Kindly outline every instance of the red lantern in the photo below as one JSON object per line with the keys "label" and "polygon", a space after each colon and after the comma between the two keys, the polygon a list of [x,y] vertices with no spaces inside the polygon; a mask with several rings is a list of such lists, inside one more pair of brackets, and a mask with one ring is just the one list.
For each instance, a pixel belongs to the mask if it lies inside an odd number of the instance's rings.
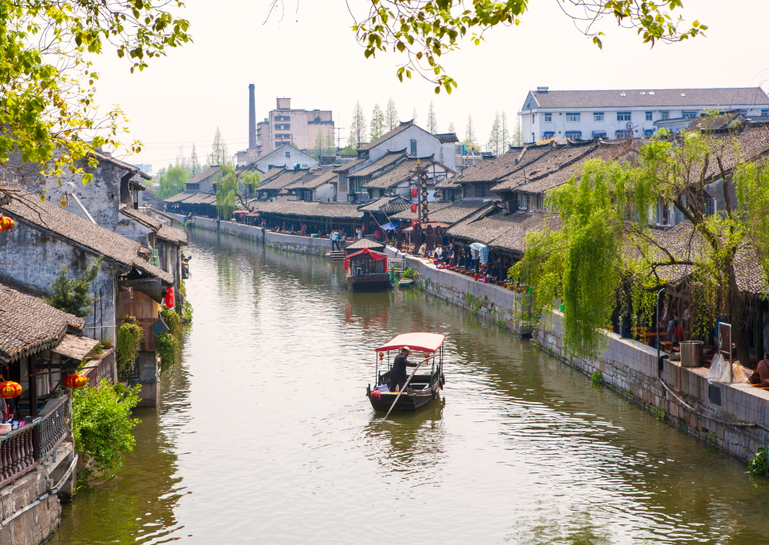
{"label": "red lantern", "polygon": [[174,295],[174,288],[168,288],[165,295],[165,306],[168,308],[174,308],[175,304]]}
{"label": "red lantern", "polygon": [[418,196],[418,190],[416,187],[412,187],[411,190],[411,197],[412,199],[416,199]]}
{"label": "red lantern", "polygon": [[411,213],[417,213],[418,206],[417,203],[411,203],[410,207]]}
{"label": "red lantern", "polygon": [[15,221],[11,218],[7,216],[0,216],[0,230],[8,230],[13,228],[15,224]]}
{"label": "red lantern", "polygon": [[379,352],[379,358],[381,361],[384,357],[384,356],[383,352]]}
{"label": "red lantern", "polygon": [[73,373],[64,377],[63,382],[64,386],[67,388],[73,389],[82,387],[88,384],[88,378],[80,373]]}
{"label": "red lantern", "polygon": [[22,392],[22,387],[19,383],[11,381],[5,381],[0,384],[0,397],[7,399],[18,397]]}

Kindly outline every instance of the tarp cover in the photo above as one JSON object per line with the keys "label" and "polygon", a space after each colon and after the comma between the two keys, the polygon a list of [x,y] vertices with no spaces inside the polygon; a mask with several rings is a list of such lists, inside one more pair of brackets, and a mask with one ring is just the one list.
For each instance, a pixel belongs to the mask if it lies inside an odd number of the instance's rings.
{"label": "tarp cover", "polygon": [[397,222],[390,222],[381,226],[382,230],[393,230],[397,229],[398,225]]}
{"label": "tarp cover", "polygon": [[421,331],[403,334],[397,336],[387,343],[375,349],[378,353],[391,350],[398,350],[405,346],[409,347],[412,351],[433,352],[438,350],[445,340],[445,336],[441,334],[427,333]]}
{"label": "tarp cover", "polygon": [[365,248],[358,252],[348,255],[345,259],[344,270],[349,270],[349,263],[350,259],[364,254],[368,254],[371,258],[377,261],[384,260],[384,270],[387,271],[388,266],[386,254],[370,250],[369,248]]}

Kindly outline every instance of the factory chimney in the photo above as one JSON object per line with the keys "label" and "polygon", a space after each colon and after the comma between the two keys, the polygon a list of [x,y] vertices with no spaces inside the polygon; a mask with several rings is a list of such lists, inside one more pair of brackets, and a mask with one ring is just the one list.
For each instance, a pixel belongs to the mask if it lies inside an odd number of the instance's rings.
{"label": "factory chimney", "polygon": [[249,84],[249,130],[248,149],[256,149],[256,124],[255,101],[255,84]]}

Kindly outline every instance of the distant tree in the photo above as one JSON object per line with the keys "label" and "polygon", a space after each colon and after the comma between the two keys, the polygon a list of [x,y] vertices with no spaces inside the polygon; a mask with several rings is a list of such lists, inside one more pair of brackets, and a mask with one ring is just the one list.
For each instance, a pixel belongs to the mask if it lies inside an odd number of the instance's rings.
{"label": "distant tree", "polygon": [[520,118],[516,118],[516,123],[515,130],[512,136],[510,143],[515,146],[521,146],[524,144],[524,140],[522,131],[521,127]]}
{"label": "distant tree", "polygon": [[333,155],[335,151],[334,142],[333,137],[327,137],[323,131],[319,131],[316,137],[314,146],[311,155],[318,160],[321,157],[327,157]]}
{"label": "distant tree", "polygon": [[501,153],[506,153],[511,142],[511,137],[509,129],[509,124],[507,118],[506,112],[503,111],[501,115],[501,127],[502,145],[502,149]]}
{"label": "distant tree", "polygon": [[185,184],[190,178],[190,171],[181,166],[173,166],[169,165],[168,169],[161,170],[158,181],[159,185],[157,192],[159,197],[164,199],[180,193],[185,190]]}
{"label": "distant tree", "polygon": [[412,111],[412,122],[415,124],[417,124],[417,119],[418,117],[416,107],[414,107]]}
{"label": "distant tree", "polygon": [[448,128],[448,132],[451,133],[456,133],[456,131],[453,122],[450,122]]}
{"label": "distant tree", "polygon": [[385,130],[385,119],[384,114],[378,104],[375,104],[373,109],[370,130],[371,139],[372,141],[378,138],[384,134]]}
{"label": "distant tree", "polygon": [[202,172],[201,166],[196,152],[196,148],[193,142],[191,157],[190,158],[190,173],[192,177]]}
{"label": "distant tree", "polygon": [[476,142],[476,137],[472,117],[470,114],[468,117],[466,128],[466,133],[465,140],[467,141]]}
{"label": "distant tree", "polygon": [[495,155],[499,155],[504,152],[504,141],[502,133],[502,127],[499,114],[497,111],[493,124],[487,145],[487,150]]}
{"label": "distant tree", "polygon": [[392,130],[398,126],[400,122],[396,107],[392,98],[388,96],[388,101],[385,113],[385,126],[388,131]]}
{"label": "distant tree", "polygon": [[427,127],[428,131],[432,134],[437,134],[438,130],[437,116],[434,110],[433,102],[431,99],[428,111],[427,120]]}
{"label": "distant tree", "polygon": [[361,106],[359,101],[357,101],[353,112],[349,135],[349,145],[356,149],[368,141],[367,134],[367,123]]}
{"label": "distant tree", "polygon": [[210,156],[210,164],[216,166],[223,166],[231,163],[229,153],[226,144],[221,135],[219,127],[217,126],[212,147],[212,152]]}

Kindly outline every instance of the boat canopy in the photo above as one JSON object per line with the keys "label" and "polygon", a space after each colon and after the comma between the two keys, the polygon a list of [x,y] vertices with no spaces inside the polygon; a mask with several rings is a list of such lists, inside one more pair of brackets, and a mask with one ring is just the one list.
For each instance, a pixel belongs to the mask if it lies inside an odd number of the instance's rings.
{"label": "boat canopy", "polygon": [[445,336],[441,334],[427,333],[421,331],[403,334],[397,336],[387,343],[375,349],[377,352],[381,352],[393,350],[398,350],[405,346],[409,347],[412,351],[435,352],[440,348],[444,341]]}
{"label": "boat canopy", "polygon": [[357,260],[353,258],[362,258],[360,259],[369,258],[378,261],[384,260],[384,270],[387,271],[387,267],[388,263],[386,254],[374,251],[368,248],[364,248],[363,250],[347,255],[345,259],[344,270],[350,270],[350,260]]}

